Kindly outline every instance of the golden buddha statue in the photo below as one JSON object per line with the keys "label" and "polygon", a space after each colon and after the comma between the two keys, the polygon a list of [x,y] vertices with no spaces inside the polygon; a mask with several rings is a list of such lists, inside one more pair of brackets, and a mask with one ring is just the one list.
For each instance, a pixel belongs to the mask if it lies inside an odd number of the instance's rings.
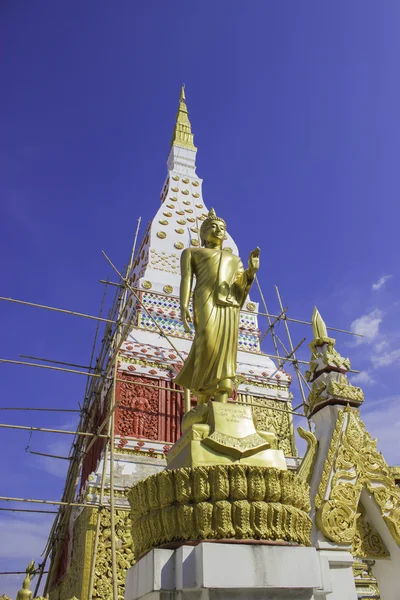
{"label": "golden buddha statue", "polygon": [[33,559],[26,569],[26,575],[23,581],[22,588],[18,591],[17,595],[16,600],[32,600],[33,594],[31,590],[30,591],[30,586],[31,580],[36,571]]}
{"label": "golden buddha statue", "polygon": [[222,248],[223,241],[226,237],[226,223],[212,208],[200,228],[202,248],[188,248],[183,251],[181,259],[181,277],[180,298],[181,316],[185,330],[190,331],[191,316],[188,308],[194,275],[196,280],[193,296],[193,309],[195,334],[191,350],[181,371],[175,379],[176,383],[193,392],[196,396],[199,404],[203,404],[213,397],[215,401],[227,402],[235,386],[239,323],[240,311],[248,294],[259,266],[259,247],[252,251],[249,258],[248,268],[245,270],[239,257]]}

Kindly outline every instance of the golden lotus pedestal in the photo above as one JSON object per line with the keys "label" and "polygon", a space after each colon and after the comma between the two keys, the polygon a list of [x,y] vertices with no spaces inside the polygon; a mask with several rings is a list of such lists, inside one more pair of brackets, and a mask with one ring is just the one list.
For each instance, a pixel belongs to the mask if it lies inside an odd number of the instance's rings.
{"label": "golden lotus pedestal", "polygon": [[207,404],[198,406],[187,413],[184,418],[182,425],[184,433],[167,454],[167,469],[174,469],[186,467],[208,466],[218,464],[238,464],[268,467],[286,470],[286,463],[283,451],[276,448],[276,436],[270,432],[257,431],[253,419],[251,405],[225,404],[211,401]]}
{"label": "golden lotus pedestal", "polygon": [[288,472],[282,451],[271,447],[274,443],[275,435],[256,431],[249,406],[231,405],[211,402],[208,406],[201,406],[186,418],[185,433],[168,454],[168,468],[137,483],[130,491],[128,496],[131,507],[132,535],[136,561],[153,548],[170,547],[205,540],[254,540],[277,541],[310,546],[311,521],[309,517],[310,505],[308,484],[294,472]]}

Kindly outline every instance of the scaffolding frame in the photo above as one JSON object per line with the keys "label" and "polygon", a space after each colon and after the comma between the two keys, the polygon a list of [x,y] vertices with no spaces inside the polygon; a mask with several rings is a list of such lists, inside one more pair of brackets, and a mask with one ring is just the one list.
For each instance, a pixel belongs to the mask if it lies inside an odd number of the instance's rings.
{"label": "scaffolding frame", "polygon": [[[128,265],[123,276],[103,250],[104,257],[120,281],[99,280],[105,285],[98,316],[7,297],[0,297],[1,300],[97,321],[89,365],[83,365],[46,358],[20,354],[20,357],[40,362],[32,362],[0,358],[0,363],[4,363],[87,376],[83,404],[77,409],[68,409],[24,407],[0,407],[3,411],[31,411],[79,413],[79,421],[75,431],[0,423],[0,428],[72,435],[73,439],[68,457],[43,454],[55,459],[67,459],[69,464],[61,500],[21,498],[0,495],[0,501],[58,506],[58,510],[24,509],[0,507],[0,511],[55,514],[37,573],[37,580],[34,596],[38,594],[43,575],[47,574],[43,595],[48,592],[58,565],[67,527],[70,521],[71,510],[75,508],[90,508],[98,510],[89,579],[89,600],[92,600],[94,588],[96,561],[102,510],[109,510],[111,523],[112,600],[118,600],[118,591],[115,528],[115,510],[130,511],[124,504],[115,504],[114,466],[115,458],[115,412],[121,401],[116,399],[117,382],[123,381],[129,385],[164,389],[160,386],[127,381],[118,377],[118,360],[121,348],[127,337],[139,310],[144,309],[160,334],[184,362],[184,359],[172,341],[149,311],[139,295],[144,290],[131,285],[137,241],[141,222],[139,217]],[[296,352],[307,338],[294,345],[289,323],[311,326],[311,322],[289,317],[288,307],[284,307],[279,289],[274,286],[280,311],[277,315],[269,312],[261,286],[256,275],[256,284],[264,311],[253,311],[242,309],[243,313],[267,318],[268,327],[264,333],[259,335],[260,344],[269,333],[275,354],[261,354],[277,361],[278,368],[266,378],[272,380],[278,371],[288,362],[294,369],[303,403],[291,410],[274,407],[270,409],[305,418],[306,414],[296,411],[308,404],[304,387],[310,389],[299,365],[310,364],[297,358]],[[77,502],[77,492],[83,460],[99,438],[105,441],[100,460],[103,460],[98,502]],[[93,406],[102,395],[107,405],[106,414],[101,424],[94,431]],[[110,286],[117,288],[106,318],[103,315],[107,293]],[[134,298],[137,303],[128,321],[122,320],[130,298]],[[289,349],[285,345],[277,334],[276,328],[283,323]],[[105,327],[98,358],[94,361],[101,325]],[[109,500],[105,503],[106,476],[108,464],[110,469]],[[361,334],[333,327],[327,327],[332,331],[357,336]],[[154,295],[167,296],[172,294],[151,291]],[[46,563],[52,553],[49,569],[45,571]],[[185,391],[177,389],[173,392],[184,396]],[[137,440],[136,436],[128,436],[128,440]],[[125,411],[130,407],[119,407]],[[280,353],[279,345],[283,350],[284,354]],[[44,453],[29,451],[35,454]]]}

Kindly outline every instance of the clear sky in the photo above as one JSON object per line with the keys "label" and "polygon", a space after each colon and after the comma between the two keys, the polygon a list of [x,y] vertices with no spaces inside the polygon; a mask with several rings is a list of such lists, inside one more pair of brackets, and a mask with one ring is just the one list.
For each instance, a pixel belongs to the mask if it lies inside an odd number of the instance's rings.
{"label": "clear sky", "polygon": [[[1,295],[98,315],[103,288],[98,280],[112,274],[100,252],[103,248],[120,267],[128,260],[138,216],[146,223],[157,210],[181,83],[185,83],[205,201],[224,216],[244,258],[257,243],[261,248],[260,281],[271,312],[279,311],[273,285],[278,284],[291,316],[309,320],[315,303],[329,325],[364,332],[362,340],[338,334],[337,348],[362,373],[354,379],[364,388],[366,399],[362,414],[390,464],[400,463],[397,442],[399,420],[398,368],[400,359],[398,223],[399,217],[400,68],[399,2],[356,0],[250,1],[227,0],[191,2],[76,0],[39,2],[3,0],[0,10],[0,238],[2,262]],[[0,302],[1,358],[19,359],[19,353],[84,364],[89,362],[95,324],[84,319]],[[0,495],[58,499],[62,492],[67,461],[51,461],[26,453],[25,449],[67,456],[69,437],[2,430],[0,437]],[[85,378],[4,364],[0,366],[0,405],[75,408],[84,396]],[[1,513],[0,570],[24,570],[32,556],[38,561],[51,524],[48,516]],[[0,412],[1,422],[73,429],[77,420],[73,414]],[[14,597],[22,578],[0,577],[0,590]],[[294,343],[311,334],[309,328],[291,327]],[[300,356],[308,361],[309,353],[305,343]]]}

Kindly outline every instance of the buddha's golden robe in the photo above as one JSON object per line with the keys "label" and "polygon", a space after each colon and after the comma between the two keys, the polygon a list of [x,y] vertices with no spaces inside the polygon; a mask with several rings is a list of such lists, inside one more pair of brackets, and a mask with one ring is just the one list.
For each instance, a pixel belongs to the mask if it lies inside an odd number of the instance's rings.
{"label": "buddha's golden robe", "polygon": [[175,379],[176,383],[195,392],[211,394],[216,390],[219,382],[228,379],[235,379],[236,369],[240,310],[247,296],[253,280],[245,270],[240,258],[225,250],[206,248],[184,250],[190,254],[191,276],[196,276],[196,283],[193,295],[193,307],[195,335],[190,352],[181,371]]}

